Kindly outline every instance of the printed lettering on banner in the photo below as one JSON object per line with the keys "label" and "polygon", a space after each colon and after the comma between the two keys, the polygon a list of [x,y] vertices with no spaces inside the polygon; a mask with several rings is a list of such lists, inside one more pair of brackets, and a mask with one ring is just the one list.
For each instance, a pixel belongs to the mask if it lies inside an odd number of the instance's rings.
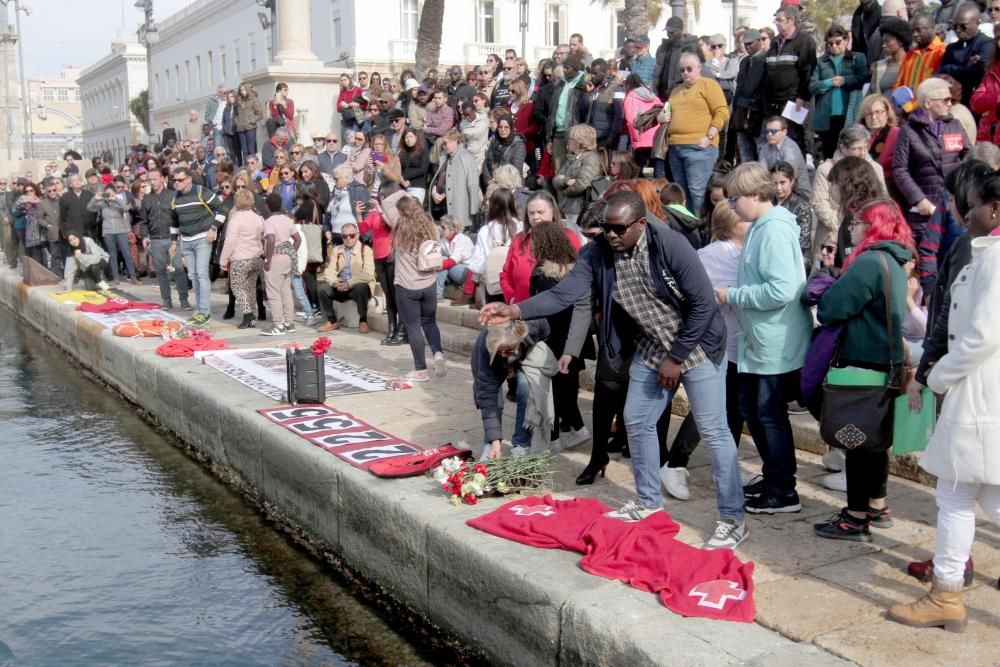
{"label": "printed lettering on banner", "polygon": [[338,456],[356,464],[360,467],[382,460],[393,458],[401,456],[420,453],[422,450],[409,443],[399,443],[395,444],[382,445],[347,451],[339,451],[335,452]]}
{"label": "printed lettering on banner", "polygon": [[741,601],[746,597],[746,591],[740,587],[736,581],[722,579],[699,583],[689,591],[689,596],[701,598],[697,604],[701,606],[719,610],[723,609],[728,600]]}
{"label": "printed lettering on banner", "polygon": [[[371,443],[392,443],[401,442],[396,437],[369,427],[367,430],[349,431],[351,432],[336,431],[325,434],[317,434],[305,436],[310,442],[329,450],[337,449],[349,446]],[[368,426],[366,423],[361,425]]]}
{"label": "printed lettering on banner", "polygon": [[545,505],[535,505],[533,506],[517,505],[509,508],[510,511],[520,516],[531,516],[535,515],[550,516],[556,514],[555,508]]}
{"label": "printed lettering on banner", "polygon": [[962,150],[964,145],[963,136],[962,134],[944,134],[943,139],[944,149],[949,152],[958,152]]}
{"label": "printed lettering on banner", "polygon": [[286,427],[291,430],[300,434],[307,435],[328,431],[347,431],[353,429],[364,428],[368,426],[366,423],[356,420],[345,414],[330,414],[319,417],[288,423]]}
{"label": "printed lettering on banner", "polygon": [[334,410],[324,405],[318,405],[316,406],[306,406],[287,408],[261,410],[260,413],[270,420],[279,424],[290,421],[304,418],[319,417],[337,414]]}

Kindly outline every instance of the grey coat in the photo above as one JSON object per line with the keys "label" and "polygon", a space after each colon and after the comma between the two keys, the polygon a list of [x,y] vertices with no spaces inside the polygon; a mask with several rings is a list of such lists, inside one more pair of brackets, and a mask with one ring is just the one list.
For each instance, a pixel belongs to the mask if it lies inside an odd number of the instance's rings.
{"label": "grey coat", "polygon": [[50,242],[56,242],[60,240],[59,210],[59,199],[52,199],[48,197],[43,197],[40,201],[37,214],[37,222],[47,233],[47,240]]}
{"label": "grey coat", "polygon": [[[560,207],[565,214],[579,214],[587,204],[592,182],[602,176],[603,171],[599,157],[595,151],[586,151],[577,155],[569,154],[558,175],[553,178],[552,185],[557,191]],[[576,179],[572,185],[566,185],[568,180]]]}
{"label": "grey coat", "polygon": [[117,196],[107,200],[101,194],[92,198],[87,205],[87,210],[93,212],[100,212],[101,219],[102,235],[126,233],[130,230],[130,224],[127,219],[128,211],[128,204]]}
{"label": "grey coat", "polygon": [[441,169],[447,167],[445,179],[447,208],[449,214],[456,216],[463,225],[467,226],[472,224],[473,219],[480,209],[482,204],[482,193],[479,186],[479,177],[480,171],[477,167],[475,158],[464,146],[460,146],[454,155],[447,160],[443,160],[431,183],[436,182]]}

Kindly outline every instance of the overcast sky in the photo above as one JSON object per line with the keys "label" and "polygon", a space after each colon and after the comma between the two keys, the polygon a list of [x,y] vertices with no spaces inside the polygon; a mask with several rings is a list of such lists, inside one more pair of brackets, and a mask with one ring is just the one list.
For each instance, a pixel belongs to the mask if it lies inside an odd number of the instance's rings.
{"label": "overcast sky", "polygon": [[[109,53],[111,43],[119,39],[135,41],[135,31],[144,18],[142,12],[135,8],[135,0],[21,0],[22,6],[32,9],[29,16],[21,15],[21,24],[25,64],[24,71],[27,76],[56,76],[63,65],[75,65],[84,68],[93,64]],[[159,22],[194,1],[192,0],[154,0],[154,18]],[[13,24],[13,3],[10,3],[9,18]]]}

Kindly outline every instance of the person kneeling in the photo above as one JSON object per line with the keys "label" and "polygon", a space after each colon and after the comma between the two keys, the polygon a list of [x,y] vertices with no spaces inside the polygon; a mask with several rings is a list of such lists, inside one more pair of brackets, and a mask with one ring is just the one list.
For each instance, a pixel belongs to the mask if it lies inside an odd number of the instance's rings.
{"label": "person kneeling", "polygon": [[484,429],[484,449],[481,460],[502,458],[501,449],[504,398],[503,385],[508,378],[515,378],[517,386],[515,429],[512,438],[512,456],[523,456],[532,452],[532,441],[536,441],[536,451],[547,451],[551,446],[549,438],[554,418],[554,410],[550,387],[551,378],[558,370],[557,360],[546,344],[540,341],[549,335],[549,325],[545,319],[526,322],[508,323],[483,329],[474,344],[471,361],[474,384],[473,390],[476,407],[480,410]]}
{"label": "person kneeling", "polygon": [[355,225],[348,223],[341,228],[342,245],[330,247],[331,257],[318,285],[318,297],[321,309],[328,322],[317,328],[317,332],[326,332],[339,329],[340,325],[332,303],[352,301],[356,304],[359,318],[359,332],[363,334],[368,333],[367,315],[368,305],[375,282],[374,258],[371,249],[360,242],[358,229]]}
{"label": "person kneeling", "polygon": [[71,233],[67,237],[70,253],[65,263],[64,276],[66,290],[72,290],[75,282],[82,277],[87,290],[99,289],[103,291],[109,289],[109,285],[104,281],[104,272],[108,267],[109,254],[88,237],[80,237]]}

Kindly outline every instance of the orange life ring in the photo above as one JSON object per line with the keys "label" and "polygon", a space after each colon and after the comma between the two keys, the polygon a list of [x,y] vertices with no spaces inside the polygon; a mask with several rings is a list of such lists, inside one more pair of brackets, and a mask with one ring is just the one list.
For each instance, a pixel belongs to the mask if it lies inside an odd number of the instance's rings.
{"label": "orange life ring", "polygon": [[113,327],[112,331],[115,336],[134,338],[139,337],[161,337],[165,334],[172,334],[181,328],[182,323],[175,320],[147,320],[133,321],[120,324]]}

